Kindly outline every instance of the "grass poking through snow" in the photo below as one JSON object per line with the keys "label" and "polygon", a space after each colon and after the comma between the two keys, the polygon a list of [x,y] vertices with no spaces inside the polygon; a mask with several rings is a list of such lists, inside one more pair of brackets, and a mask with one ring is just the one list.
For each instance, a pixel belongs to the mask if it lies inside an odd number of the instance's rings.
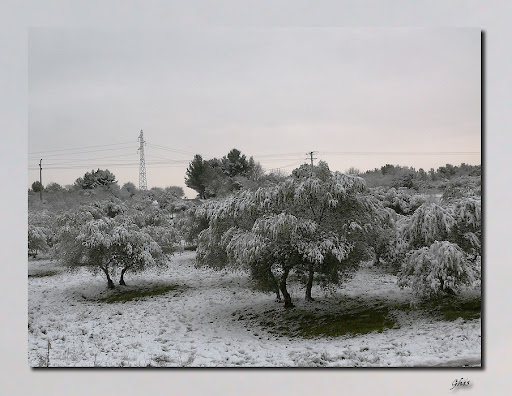
{"label": "grass poking through snow", "polygon": [[261,314],[254,312],[238,312],[233,315],[236,319],[248,322],[248,328],[255,324],[276,335],[290,337],[310,338],[321,337],[335,337],[347,335],[365,334],[377,331],[378,332],[397,326],[390,313],[395,308],[381,304],[368,304],[358,299],[345,299],[337,305],[315,304],[309,304],[290,310],[278,308],[268,310]]}
{"label": "grass poking through snow", "polygon": [[177,285],[160,285],[150,288],[135,288],[127,286],[125,287],[118,287],[107,296],[98,299],[99,302],[112,303],[123,302],[146,297],[152,296],[156,296],[164,294],[173,291],[178,290],[179,286]]}
{"label": "grass poking through snow", "polygon": [[454,321],[459,318],[466,320],[478,319],[481,315],[481,298],[444,298],[421,303],[413,309],[407,302],[398,304],[381,300],[372,302],[357,298],[343,297],[338,299],[337,303],[331,302],[329,304],[318,302],[311,304],[300,304],[294,309],[273,308],[264,312],[248,309],[233,313],[235,320],[244,321],[244,325],[249,329],[260,327],[272,334],[287,337],[311,338],[322,337],[336,337],[348,335],[358,335],[385,331],[383,330],[400,327],[401,323],[396,320],[399,313],[415,313],[423,317],[430,317],[436,320]]}
{"label": "grass poking through snow", "polygon": [[44,271],[46,272],[42,272],[30,274],[28,274],[29,279],[30,278],[36,278],[52,276],[56,275],[61,271]]}
{"label": "grass poking through snow", "polygon": [[471,320],[481,318],[481,297],[477,298],[470,299],[452,298],[445,298],[431,301],[424,305],[424,309],[443,320],[450,321],[460,318],[464,320]]}
{"label": "grass poking through snow", "polygon": [[395,324],[388,315],[389,311],[385,307],[377,308],[363,308],[363,309],[340,313],[319,313],[301,310],[284,312],[282,320],[288,324],[285,327],[289,335],[294,335],[304,337],[335,337],[350,334],[366,334],[376,331],[381,332],[385,329],[392,328]]}

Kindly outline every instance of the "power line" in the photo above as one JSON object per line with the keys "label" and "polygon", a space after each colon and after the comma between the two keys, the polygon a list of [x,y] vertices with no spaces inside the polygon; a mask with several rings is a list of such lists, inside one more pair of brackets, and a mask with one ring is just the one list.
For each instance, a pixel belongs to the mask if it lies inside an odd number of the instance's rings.
{"label": "power line", "polygon": [[[98,150],[83,151],[79,152],[70,153],[52,154],[44,156],[47,158],[70,155],[79,154],[77,155],[83,154],[101,152],[106,151],[125,150],[129,148],[129,147],[121,147],[119,148],[114,148]],[[31,158],[33,159],[37,157],[29,157],[29,159]]]}
{"label": "power line", "polygon": [[[42,178],[42,167],[41,163],[44,157],[46,170],[92,169],[102,166],[121,168],[132,168],[139,167],[139,189],[145,183],[147,189],[147,178],[144,182],[146,167],[155,168],[185,168],[189,160],[178,160],[150,154],[146,157],[158,159],[160,161],[150,160],[146,162],[144,155],[144,148],[145,144],[153,149],[171,152],[175,154],[186,155],[196,155],[192,152],[156,144],[148,143],[142,140],[142,130],[139,139],[139,161],[134,160],[135,150],[130,153],[87,158],[85,154],[94,153],[104,153],[114,151],[135,149],[134,142],[117,143],[31,152],[30,162],[39,160],[39,167],[35,164],[29,166],[30,171],[40,170],[40,182]],[[307,153],[312,167],[314,166],[313,159],[313,154],[320,154],[324,156],[378,156],[382,155],[395,156],[429,156],[452,155],[481,155],[481,151],[312,151]],[[265,163],[272,163],[284,161],[295,161],[284,166],[271,168],[275,170],[283,169],[305,163],[303,152],[289,152],[285,153],[272,153],[252,155],[256,160]],[[134,157],[125,160],[119,157]]]}
{"label": "power line", "polygon": [[463,152],[462,151],[458,152],[357,152],[353,151],[341,152],[326,152],[322,151],[321,154],[326,155],[473,155],[480,154],[480,152],[471,151]]}
{"label": "power line", "polygon": [[303,152],[296,152],[294,153],[282,153],[270,154],[252,155],[252,157],[263,158],[273,157],[292,156],[302,156],[303,154]]}
{"label": "power line", "polygon": [[295,162],[284,166],[278,167],[268,168],[270,172],[274,170],[287,168],[293,166],[297,166],[295,165],[301,164],[304,162],[302,161]]}
{"label": "power line", "polygon": [[165,160],[170,161],[176,163],[187,163],[190,161],[188,160],[175,160],[163,157],[157,156],[146,154],[146,157],[156,158]]}
{"label": "power line", "polygon": [[[91,164],[50,164],[45,167],[45,169],[62,169],[85,168],[92,169],[105,166],[110,167],[116,166],[117,167],[135,167],[140,166],[140,162],[120,162],[116,163],[98,162],[99,163]],[[153,162],[145,162],[146,168],[149,166],[152,167],[156,165],[167,165],[177,167],[186,167],[186,164],[176,164],[163,161],[157,161]],[[37,167],[32,166],[27,169],[31,170],[38,169]]]}
{"label": "power line", "polygon": [[[49,166],[44,169],[51,170],[59,170],[80,169],[93,169],[98,166],[76,165],[72,165],[70,166]],[[134,163],[132,164],[107,164],[107,167],[126,168],[139,168],[140,164],[138,163]],[[152,168],[183,168],[183,165],[178,165],[162,163],[160,164],[150,164]],[[35,167],[27,169],[30,171],[36,171],[39,169]]]}
{"label": "power line", "polygon": [[183,150],[175,149],[170,147],[159,145],[148,143],[147,144],[148,146],[162,150],[169,151],[181,154],[191,155],[195,155],[195,153]]}
{"label": "power line", "polygon": [[131,153],[129,154],[124,154],[112,156],[103,157],[85,158],[51,158],[48,160],[53,161],[61,161],[57,164],[62,164],[76,162],[93,161],[105,159],[109,159],[122,157],[131,156],[135,156],[135,153]]}
{"label": "power line", "polygon": [[79,150],[87,148],[92,148],[99,147],[112,146],[123,145],[132,144],[135,142],[128,142],[124,143],[117,143],[101,145],[87,146],[79,147],[75,148],[59,149],[42,151],[30,152],[27,154],[36,154],[52,152],[64,151],[68,151]]}

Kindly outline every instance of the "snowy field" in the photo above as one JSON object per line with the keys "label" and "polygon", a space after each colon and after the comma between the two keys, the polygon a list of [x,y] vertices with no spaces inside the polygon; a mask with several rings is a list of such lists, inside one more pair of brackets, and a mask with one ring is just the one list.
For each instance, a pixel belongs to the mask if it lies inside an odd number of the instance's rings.
{"label": "snowy field", "polygon": [[[109,296],[104,277],[95,277],[85,270],[73,273],[64,272],[53,262],[46,260],[28,261],[28,360],[30,366],[71,367],[105,366],[240,367],[359,367],[363,366],[382,367],[480,366],[481,348],[481,319],[445,321],[413,311],[396,313],[394,328],[362,335],[345,335],[336,337],[308,338],[271,333],[254,321],[243,318],[262,318],[285,311],[281,303],[275,303],[273,295],[251,290],[247,274],[222,272],[194,268],[194,252],[186,252],[181,255],[175,255],[165,271],[126,276],[127,286],[121,289],[162,286],[170,290],[164,294],[144,297],[134,300],[110,303],[98,301]],[[290,289],[296,309],[315,310],[330,309],[326,301],[357,298],[367,301],[384,301],[395,304],[405,304],[411,299],[410,292],[397,288],[395,277],[367,266],[334,295],[313,288],[313,294],[317,301],[309,303],[304,302],[303,289],[291,283]]]}

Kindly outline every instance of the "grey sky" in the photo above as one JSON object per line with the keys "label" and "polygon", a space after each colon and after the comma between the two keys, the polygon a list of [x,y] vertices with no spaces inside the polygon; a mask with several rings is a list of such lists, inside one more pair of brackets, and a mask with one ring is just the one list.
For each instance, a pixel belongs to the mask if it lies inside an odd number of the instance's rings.
{"label": "grey sky", "polygon": [[[178,29],[166,31],[121,31],[34,29],[29,34],[29,183],[39,178],[38,163],[43,158],[43,183],[69,184],[92,168],[107,168],[115,173],[120,183],[131,181],[138,185],[137,137],[141,128],[145,131],[148,186],[184,185],[185,168],[195,152],[207,158],[224,156],[233,147],[260,161],[265,169],[281,167],[289,171],[306,159],[305,152],[315,150],[317,158],[327,161],[331,169],[343,171],[352,166],[365,170],[391,163],[428,169],[446,164],[480,164],[480,155],[339,155],[332,152],[479,152],[481,147],[480,124],[481,110],[480,30],[474,29],[355,29],[333,28],[213,28],[209,29]],[[70,152],[35,152],[126,142],[133,144],[93,148],[81,155]],[[170,147],[182,152],[164,150],[151,145]],[[182,162],[164,164],[165,158]],[[188,196],[195,196],[194,191],[186,189]]]}

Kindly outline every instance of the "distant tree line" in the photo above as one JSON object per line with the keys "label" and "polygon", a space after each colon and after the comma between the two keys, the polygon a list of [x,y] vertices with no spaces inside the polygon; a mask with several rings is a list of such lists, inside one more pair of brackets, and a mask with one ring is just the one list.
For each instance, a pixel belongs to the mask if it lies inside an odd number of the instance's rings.
{"label": "distant tree line", "polygon": [[[184,210],[187,205],[184,199],[185,194],[183,188],[178,186],[169,186],[164,188],[156,187],[146,190],[140,190],[131,182],[127,182],[120,187],[114,174],[108,170],[97,169],[86,173],[81,177],[77,178],[72,185],[63,186],[53,181],[44,187],[38,180],[33,183],[28,195],[29,209],[37,209],[42,207],[54,210],[67,210],[83,204],[89,203],[93,200],[115,199],[137,201],[157,202],[158,206],[163,209],[167,209],[173,213]],[[40,202],[38,192],[45,191],[43,202]]]}
{"label": "distant tree line", "polygon": [[379,168],[362,172],[354,168],[349,168],[348,174],[358,175],[366,180],[368,187],[375,187],[380,186],[397,188],[404,187],[419,190],[423,188],[438,188],[443,182],[462,177],[481,177],[481,165],[470,165],[463,163],[459,166],[447,164],[436,169],[432,168],[427,172],[422,167],[418,170],[412,167],[387,164]]}

